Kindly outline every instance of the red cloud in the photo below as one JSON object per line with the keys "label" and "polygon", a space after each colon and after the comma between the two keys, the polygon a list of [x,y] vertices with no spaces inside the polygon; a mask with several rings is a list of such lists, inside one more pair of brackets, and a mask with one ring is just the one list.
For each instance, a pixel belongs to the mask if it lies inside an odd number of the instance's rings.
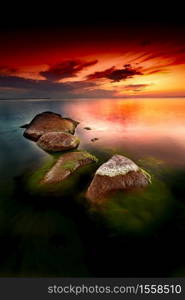
{"label": "red cloud", "polygon": [[122,80],[126,80],[127,78],[131,78],[136,75],[143,75],[143,73],[138,69],[134,69],[130,64],[126,64],[123,69],[116,69],[115,66],[112,67],[103,71],[98,72],[94,72],[94,73],[87,76],[88,81],[89,80],[93,80],[102,78],[106,78],[112,80],[112,82],[118,82]]}
{"label": "red cloud", "polygon": [[65,78],[73,77],[77,75],[80,71],[88,67],[96,64],[97,62],[97,60],[86,62],[85,62],[78,60],[69,60],[60,63],[54,66],[52,66],[46,71],[40,72],[40,75],[44,76],[47,80],[54,81],[56,81]]}

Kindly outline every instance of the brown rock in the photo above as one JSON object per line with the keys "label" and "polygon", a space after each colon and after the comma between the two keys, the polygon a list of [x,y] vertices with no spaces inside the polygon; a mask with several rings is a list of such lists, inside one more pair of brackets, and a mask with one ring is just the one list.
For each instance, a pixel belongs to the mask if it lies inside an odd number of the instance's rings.
{"label": "brown rock", "polygon": [[62,118],[60,114],[58,114],[51,112],[43,112],[43,113],[36,115],[32,121],[27,126],[25,132],[24,130],[24,135],[25,137],[30,139],[36,141],[44,134],[48,132],[67,132],[73,134],[74,134],[76,126],[78,125],[78,122],[68,118]]}
{"label": "brown rock", "polygon": [[91,202],[100,203],[105,200],[107,196],[109,196],[112,192],[120,190],[128,190],[137,188],[141,188],[147,186],[151,181],[150,175],[146,172],[137,166],[134,162],[127,158],[123,156],[119,155],[114,155],[112,158],[98,168],[92,181],[88,189],[86,196]]}
{"label": "brown rock", "polygon": [[76,170],[84,166],[97,161],[97,159],[92,155],[87,152],[83,151],[77,151],[73,152],[69,152],[62,155],[59,158],[55,164],[45,175],[41,182],[42,183],[46,184],[47,183],[51,184],[54,183],[58,183],[62,181],[66,178]]}
{"label": "brown rock", "polygon": [[42,135],[37,142],[37,145],[44,150],[49,152],[53,152],[64,151],[77,148],[80,142],[79,138],[69,133],[63,132],[49,132]]}

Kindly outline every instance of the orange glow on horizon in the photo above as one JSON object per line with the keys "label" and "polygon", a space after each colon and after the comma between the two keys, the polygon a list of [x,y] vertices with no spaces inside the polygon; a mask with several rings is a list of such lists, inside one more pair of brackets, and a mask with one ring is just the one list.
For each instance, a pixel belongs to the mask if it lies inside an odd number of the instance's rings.
{"label": "orange glow on horizon", "polygon": [[[87,32],[75,34],[75,32],[58,32],[53,35],[51,33],[33,33],[27,36],[23,35],[2,37],[1,44],[0,55],[3,62],[0,66],[0,76],[11,77],[15,80],[15,77],[25,79],[23,83],[23,90],[27,80],[32,80],[30,84],[37,86],[37,82],[44,82],[52,88],[52,83],[57,84],[57,88],[61,87],[70,90],[70,95],[82,97],[99,97],[99,92],[106,97],[114,97],[137,96],[152,97],[185,96],[185,43],[182,36],[178,35],[170,36],[168,32],[154,32],[151,38],[151,32],[145,30],[136,37],[135,32],[127,29],[120,33],[111,34],[109,38],[100,30],[88,36]],[[56,74],[56,67],[71,61],[82,65],[76,66],[69,70],[62,70],[61,77]],[[124,70],[126,64],[134,71],[132,75],[124,75]],[[0,90],[8,88],[8,83],[4,86],[0,86]],[[56,85],[54,85],[52,90],[56,90]],[[61,97],[63,97],[63,90],[61,90]],[[86,65],[87,62],[96,62],[97,63],[90,63]],[[12,55],[12,49],[14,49],[14,55]],[[17,88],[15,82],[13,88]],[[18,85],[17,90],[22,87]],[[114,76],[119,78],[114,80]],[[12,89],[11,83],[9,88]],[[59,91],[57,96],[60,97]]]}

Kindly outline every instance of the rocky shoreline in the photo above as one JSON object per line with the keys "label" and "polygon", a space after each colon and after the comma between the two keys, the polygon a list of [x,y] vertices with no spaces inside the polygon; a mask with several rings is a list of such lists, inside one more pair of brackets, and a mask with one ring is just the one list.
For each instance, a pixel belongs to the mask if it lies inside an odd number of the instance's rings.
{"label": "rocky shoreline", "polygon": [[[98,162],[98,159],[85,150],[77,150],[81,140],[75,134],[75,130],[79,123],[76,121],[69,118],[64,118],[59,114],[47,111],[36,115],[30,123],[20,127],[25,129],[23,136],[37,143],[38,146],[45,151],[51,153],[57,153],[59,154],[58,158],[54,164],[44,175],[40,181],[40,185],[50,185],[60,183],[67,178],[77,170],[89,164]],[[142,189],[151,183],[151,176],[145,171],[138,166],[131,160],[123,155],[119,155],[115,153],[108,161],[103,163],[96,171],[86,193],[86,197],[90,203],[103,203],[111,193],[118,191],[123,191],[121,192],[137,189]],[[84,128],[90,130],[89,126]]]}

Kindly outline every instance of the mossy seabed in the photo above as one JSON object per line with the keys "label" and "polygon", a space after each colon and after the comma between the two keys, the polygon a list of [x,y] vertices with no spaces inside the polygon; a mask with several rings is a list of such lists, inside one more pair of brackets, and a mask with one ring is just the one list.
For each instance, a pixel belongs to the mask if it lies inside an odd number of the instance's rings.
{"label": "mossy seabed", "polygon": [[[88,212],[93,220],[100,219],[100,226],[102,225],[106,227],[111,231],[117,234],[147,234],[154,230],[158,226],[166,220],[170,216],[173,204],[173,199],[167,186],[160,180],[156,176],[152,176],[146,171],[143,163],[141,170],[148,178],[150,182],[147,188],[139,191],[118,192],[111,196],[105,204],[100,207],[90,206]],[[86,206],[88,201],[85,199],[85,195],[87,188],[91,181],[93,175],[102,161],[102,156],[97,164],[97,158],[89,153],[84,151],[88,157],[95,159],[96,163],[85,166],[81,169],[77,170],[66,179],[60,183],[54,184],[40,184],[40,182],[46,173],[55,163],[60,155],[58,154],[50,155],[49,159],[43,163],[44,164],[27,179],[27,187],[30,194],[39,194],[39,196],[59,196],[62,202],[62,197],[79,201]],[[75,164],[72,160],[61,166],[72,171],[75,165]]]}

